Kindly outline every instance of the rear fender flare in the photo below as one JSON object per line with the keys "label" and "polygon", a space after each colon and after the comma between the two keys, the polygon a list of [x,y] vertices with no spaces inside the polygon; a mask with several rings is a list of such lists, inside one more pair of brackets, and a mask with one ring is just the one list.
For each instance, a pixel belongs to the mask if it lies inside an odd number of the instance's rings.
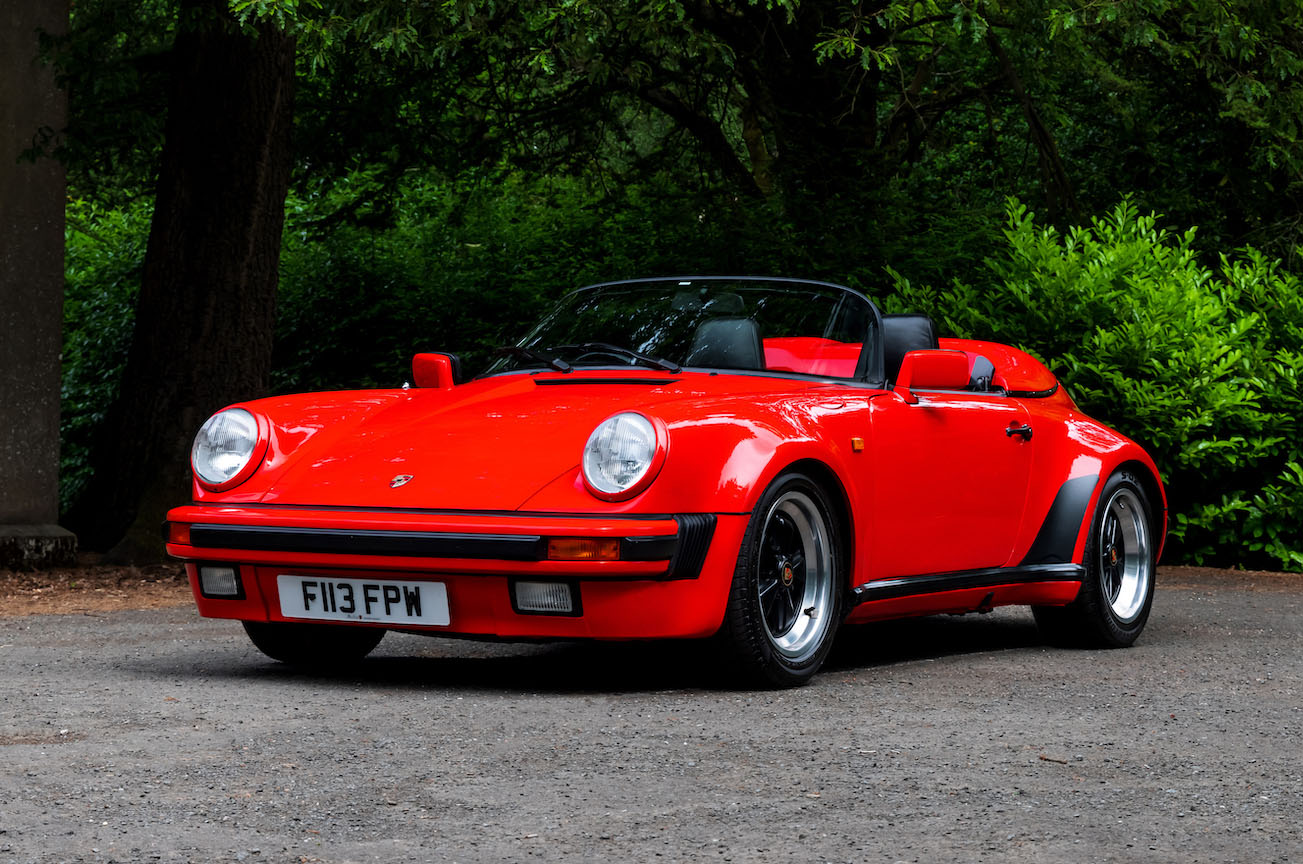
{"label": "rear fender flare", "polygon": [[1161,556],[1167,525],[1167,511],[1164,490],[1152,461],[1137,447],[1140,458],[1119,459],[1112,463],[1102,463],[1098,474],[1084,474],[1065,480],[1059,488],[1048,511],[1037,530],[1031,546],[1018,564],[1026,565],[1082,562],[1090,527],[1093,523],[1102,490],[1109,478],[1119,471],[1126,471],[1132,474],[1145,492],[1152,509],[1150,514],[1151,528],[1157,540],[1156,558]]}

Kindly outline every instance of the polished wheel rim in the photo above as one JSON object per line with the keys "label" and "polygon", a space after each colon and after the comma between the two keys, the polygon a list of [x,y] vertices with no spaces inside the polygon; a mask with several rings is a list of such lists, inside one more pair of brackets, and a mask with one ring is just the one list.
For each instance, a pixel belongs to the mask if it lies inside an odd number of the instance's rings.
{"label": "polished wheel rim", "polygon": [[1148,529],[1143,511],[1135,495],[1130,490],[1120,489],[1108,500],[1100,530],[1099,559],[1103,595],[1114,616],[1122,623],[1129,623],[1139,615],[1148,594],[1151,577],[1152,560],[1149,549]]}
{"label": "polished wheel rim", "polygon": [[830,624],[833,593],[833,558],[828,526],[822,512],[807,494],[790,490],[778,498],[765,516],[758,561],[758,597],[762,618],[769,640],[776,650],[792,660],[803,660],[818,648]]}

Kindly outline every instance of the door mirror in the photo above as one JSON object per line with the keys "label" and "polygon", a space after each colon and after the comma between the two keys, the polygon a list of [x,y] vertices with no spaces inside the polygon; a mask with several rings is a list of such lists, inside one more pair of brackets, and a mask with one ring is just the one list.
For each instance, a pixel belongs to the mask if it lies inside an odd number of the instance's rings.
{"label": "door mirror", "polygon": [[444,353],[416,353],[413,358],[412,365],[413,383],[417,388],[450,389],[460,382],[460,360],[456,355]]}
{"label": "door mirror", "polygon": [[905,354],[895,384],[895,390],[911,405],[918,401],[912,390],[964,390],[969,386],[970,380],[968,354],[962,351],[939,349],[911,351]]}

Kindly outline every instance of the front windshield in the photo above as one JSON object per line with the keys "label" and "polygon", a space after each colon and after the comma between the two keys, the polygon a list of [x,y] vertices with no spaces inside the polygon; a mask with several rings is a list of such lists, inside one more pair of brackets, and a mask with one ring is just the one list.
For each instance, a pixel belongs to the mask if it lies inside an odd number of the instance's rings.
{"label": "front windshield", "polygon": [[552,368],[565,371],[572,367],[633,365],[675,371],[681,367],[796,373],[842,378],[856,378],[862,351],[875,349],[878,318],[871,304],[863,296],[837,286],[801,281],[707,278],[627,282],[589,287],[566,296],[517,347],[487,370],[491,373],[524,368]]}

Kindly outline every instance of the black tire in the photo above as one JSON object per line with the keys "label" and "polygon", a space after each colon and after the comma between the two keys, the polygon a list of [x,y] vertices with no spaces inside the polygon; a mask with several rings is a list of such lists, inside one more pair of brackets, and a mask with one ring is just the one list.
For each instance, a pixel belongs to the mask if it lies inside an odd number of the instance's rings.
{"label": "black tire", "polygon": [[1130,471],[1114,472],[1102,489],[1084,551],[1085,576],[1079,593],[1073,603],[1060,607],[1032,607],[1041,634],[1056,644],[1116,648],[1132,646],[1144,628],[1151,611],[1156,572],[1154,526],[1151,507],[1143,488]]}
{"label": "black tire", "polygon": [[378,645],[387,631],[383,628],[304,623],[244,621],[243,625],[251,641],[262,653],[275,660],[305,669],[330,670],[354,664],[363,659]]}
{"label": "black tire", "polygon": [[752,515],[741,545],[721,634],[732,658],[752,683],[787,688],[807,683],[824,663],[842,619],[845,580],[838,523],[828,496],[818,484],[804,474],[789,472],[777,478],[762,496]]}

